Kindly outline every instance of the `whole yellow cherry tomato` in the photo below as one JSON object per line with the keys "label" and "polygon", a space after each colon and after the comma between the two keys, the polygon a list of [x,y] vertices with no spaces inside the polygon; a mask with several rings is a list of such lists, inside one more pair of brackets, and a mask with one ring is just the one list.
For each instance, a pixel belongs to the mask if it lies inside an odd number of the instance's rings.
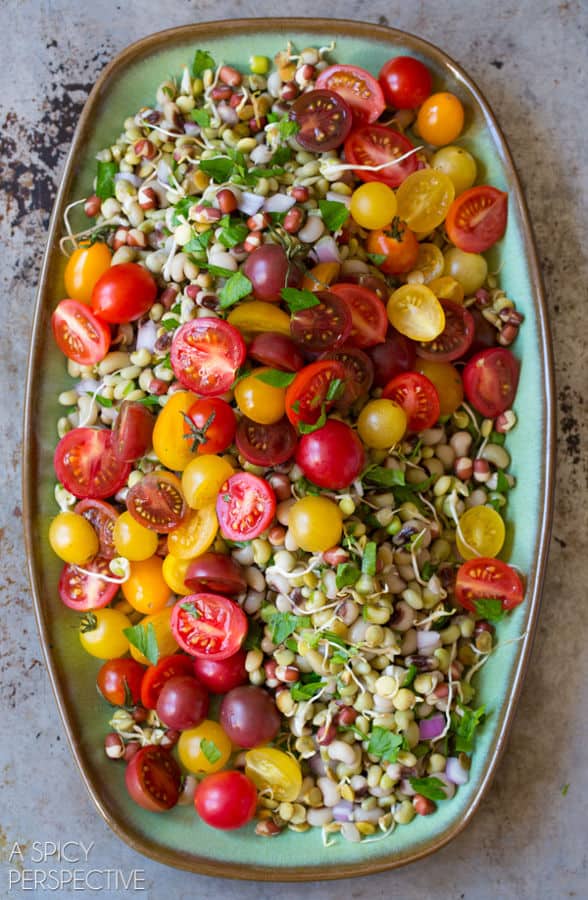
{"label": "whole yellow cherry tomato", "polygon": [[452,277],[461,284],[466,296],[470,296],[483,285],[486,280],[488,270],[486,259],[480,254],[466,252],[452,246],[444,255],[445,262],[444,267],[444,275]]}
{"label": "whole yellow cherry tomato", "polygon": [[194,592],[185,585],[185,578],[187,570],[193,559],[180,559],[168,553],[163,561],[162,574],[168,586],[174,594],[183,595],[187,595]]}
{"label": "whole yellow cherry tomato", "polygon": [[270,747],[260,747],[249,750],[245,755],[245,773],[254,783],[260,791],[270,790],[272,799],[281,802],[293,802],[298,796],[302,786],[302,774],[300,765],[292,756],[280,750]]}
{"label": "whole yellow cherry tomato", "polygon": [[197,509],[214,504],[221,486],[234,472],[233,467],[223,458],[213,454],[206,454],[198,456],[189,463],[183,472],[181,481],[182,491],[187,502],[190,507]]}
{"label": "whole yellow cherry tomato", "polygon": [[143,526],[126,510],[115,520],[113,531],[113,539],[116,551],[121,556],[125,557],[131,561],[136,562],[149,559],[155,554],[158,544],[158,534],[154,531]]}
{"label": "whole yellow cherry tomato", "polygon": [[407,426],[407,416],[403,408],[393,400],[381,398],[369,401],[360,412],[358,419],[358,433],[362,440],[368,447],[376,449],[389,449],[400,441],[406,432]]}
{"label": "whole yellow cherry tomato", "polygon": [[131,623],[128,617],[118,610],[107,608],[92,610],[85,614],[82,620],[80,628],[80,641],[84,649],[91,655],[100,659],[112,659],[122,657],[129,650],[129,642],[124,633],[125,629],[130,628]]}
{"label": "whole yellow cherry tomato", "polygon": [[178,527],[168,534],[168,549],[171,554],[180,559],[191,559],[199,556],[211,547],[218,530],[218,521],[214,503],[200,509],[191,511]]}
{"label": "whole yellow cherry tomato", "polygon": [[447,92],[439,92],[431,95],[424,101],[419,110],[417,118],[417,128],[420,135],[425,141],[435,146],[443,146],[449,144],[459,136],[463,128],[464,122],[464,108],[460,101],[454,94]]}
{"label": "whole yellow cherry tomato", "polygon": [[68,261],[64,274],[64,279],[67,297],[86,303],[90,303],[93,288],[98,280],[111,267],[112,252],[105,243],[97,242],[93,244],[83,243],[74,251]]}
{"label": "whole yellow cherry tomato", "polygon": [[371,230],[376,230],[384,228],[391,223],[396,214],[397,206],[396,196],[389,186],[381,182],[374,181],[365,183],[358,187],[351,196],[350,211],[353,218],[360,227]]}
{"label": "whole yellow cherry tomato", "polygon": [[328,498],[320,496],[308,495],[294,503],[290,510],[288,525],[294,539],[302,549],[312,553],[323,552],[339,543],[342,533],[342,514],[338,505]]}
{"label": "whole yellow cherry tomato", "polygon": [[251,339],[255,334],[265,332],[276,332],[290,337],[290,317],[274,303],[253,300],[241,303],[232,310],[227,317],[227,321],[239,329],[246,339]]}
{"label": "whole yellow cherry tomato", "polygon": [[328,286],[337,280],[341,267],[338,262],[323,262],[316,265],[306,273],[301,286],[303,290],[315,291],[328,290]]}
{"label": "whole yellow cherry tomato", "polygon": [[436,152],[432,160],[432,167],[443,172],[450,177],[454,184],[456,196],[462,193],[474,184],[477,173],[477,165],[473,156],[464,148],[457,146],[446,146]]}
{"label": "whole yellow cherry tomato", "polygon": [[[178,652],[179,648],[171,630],[171,621],[172,607],[166,607],[162,610],[154,614],[146,616],[137,623],[146,631],[151,624],[157,642],[159,658]],[[143,665],[150,665],[150,660],[145,656],[131,643],[130,648],[131,656]]]}
{"label": "whole yellow cherry tomato", "polygon": [[192,453],[190,441],[183,438],[187,431],[185,424],[184,416],[197,399],[196,395],[187,391],[178,391],[171,395],[166,404],[157,417],[152,437],[153,449],[159,460],[164,466],[173,471],[183,471],[191,460],[197,456],[197,450]]}
{"label": "whole yellow cherry tomato", "polygon": [[285,388],[272,386],[263,380],[271,370],[269,367],[260,367],[247,376],[241,379],[234,388],[235,399],[241,412],[250,419],[258,423],[267,425],[276,423],[285,415]]}
{"label": "whole yellow cherry tomato", "polygon": [[465,511],[459,519],[459,529],[456,536],[457,549],[466,560],[478,557],[496,557],[502,548],[505,538],[505,527],[503,519],[496,510],[488,506],[475,506]]}
{"label": "whole yellow cherry tomato", "polygon": [[415,366],[415,370],[426,376],[434,385],[438,392],[440,405],[440,416],[452,415],[463,402],[464,392],[462,379],[457,368],[450,363],[445,361],[427,360],[417,357]]}
{"label": "whole yellow cherry tomato", "polygon": [[121,586],[122,592],[128,603],[136,610],[145,614],[155,614],[165,607],[171,596],[171,591],[162,574],[163,560],[158,556],[151,556],[150,558],[130,563],[130,576]]}
{"label": "whole yellow cherry tomato", "polygon": [[216,772],[223,768],[227,763],[232,751],[232,744],[230,739],[219,723],[206,719],[196,727],[188,729],[182,732],[178,742],[178,755],[183,766],[189,771],[195,774]]}
{"label": "whole yellow cherry tomato", "polygon": [[432,341],[442,332],[445,326],[445,314],[442,306],[432,290],[424,284],[411,283],[402,286],[392,293],[387,305],[387,312],[389,320],[395,329],[412,340],[425,341]]}
{"label": "whole yellow cherry tomato", "polygon": [[398,216],[405,221],[413,231],[427,233],[431,231],[443,222],[455,196],[455,188],[450,178],[441,171],[430,169],[422,169],[414,172],[405,179],[398,189],[397,194]]}
{"label": "whole yellow cherry tomato", "polygon": [[96,532],[90,523],[83,515],[70,511],[63,511],[52,520],[49,531],[49,542],[54,552],[63,560],[68,563],[82,566],[98,553],[99,547],[99,540]]}

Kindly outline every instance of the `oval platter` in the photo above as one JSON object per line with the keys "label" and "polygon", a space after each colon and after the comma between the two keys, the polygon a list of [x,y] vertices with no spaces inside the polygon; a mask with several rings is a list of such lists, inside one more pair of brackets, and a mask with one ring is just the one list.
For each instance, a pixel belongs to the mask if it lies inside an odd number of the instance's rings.
{"label": "oval platter", "polygon": [[[113,830],[139,852],[169,865],[209,875],[256,880],[310,880],[351,877],[397,867],[425,856],[445,845],[469,823],[495,772],[514,715],[538,617],[552,510],[554,443],[553,383],[550,338],[540,273],[528,213],[514,165],[498,123],[480,91],[463,70],[436,47],[412,35],[377,25],[322,19],[275,19],[231,20],[187,26],[154,34],[130,46],[108,65],[92,91],[78,123],[54,207],[39,286],[28,372],[23,468],[25,534],[35,612],[47,667],[70,747],[95,805]],[[337,60],[366,67],[376,75],[386,59],[404,52],[422,59],[434,73],[435,85],[457,93],[467,108],[466,132],[460,141],[479,161],[482,180],[509,192],[510,213],[506,236],[489,255],[490,269],[500,269],[500,284],[526,318],[514,349],[523,366],[516,404],[520,424],[507,438],[517,484],[509,499],[510,543],[508,560],[527,574],[527,599],[498,629],[500,648],[490,657],[478,682],[478,697],[490,713],[476,743],[469,782],[431,817],[418,817],[407,827],[398,827],[383,840],[353,844],[339,841],[325,848],[317,828],[304,833],[284,832],[277,840],[267,841],[255,836],[252,825],[236,833],[215,832],[196,819],[192,808],[180,807],[165,815],[149,814],[133,804],[125,792],[123,768],[106,759],[102,744],[108,714],[95,689],[96,660],[83,653],[73,627],[74,615],[60,603],[57,588],[60,564],[47,545],[48,524],[55,512],[52,462],[58,406],[57,395],[71,385],[61,356],[50,338],[50,314],[63,295],[64,259],[58,250],[66,204],[91,194],[96,152],[117,138],[122,120],[151,101],[160,82],[190,62],[196,47],[208,49],[216,58],[246,69],[251,51],[271,57],[290,40],[297,47],[326,45],[335,39]]]}

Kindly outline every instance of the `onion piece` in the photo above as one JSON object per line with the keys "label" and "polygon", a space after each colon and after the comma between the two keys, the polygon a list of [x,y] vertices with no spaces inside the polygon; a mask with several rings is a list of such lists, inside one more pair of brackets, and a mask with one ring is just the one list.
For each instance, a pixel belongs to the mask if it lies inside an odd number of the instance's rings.
{"label": "onion piece", "polygon": [[344,205],[348,208],[350,208],[351,202],[351,196],[342,195],[333,191],[328,191],[326,195],[326,200],[340,203]]}
{"label": "onion piece", "polygon": [[81,394],[92,394],[98,390],[100,386],[100,382],[96,380],[89,378],[80,380],[75,386],[76,393]]}
{"label": "onion piece", "polygon": [[261,209],[265,201],[265,197],[246,191],[242,191],[238,209],[246,215],[253,215]]}
{"label": "onion piece", "polygon": [[352,802],[344,799],[338,802],[333,808],[333,815],[335,820],[341,822],[348,822],[353,821],[354,815],[354,806]]}
{"label": "onion piece", "polygon": [[263,206],[264,211],[269,212],[281,213],[287,211],[295,205],[296,201],[294,197],[281,193],[277,193],[265,199]]}
{"label": "onion piece", "polygon": [[445,774],[448,780],[457,785],[462,785],[467,783],[469,779],[469,771],[463,766],[458,757],[449,757],[447,760],[445,770]]}
{"label": "onion piece", "polygon": [[417,631],[417,646],[419,653],[426,655],[431,655],[435,650],[441,646],[441,639],[439,633],[435,631]]}
{"label": "onion piece", "polygon": [[320,754],[321,753],[317,753],[307,759],[310,768],[313,773],[318,776],[326,776],[326,771],[325,764]]}
{"label": "onion piece", "polygon": [[250,160],[256,165],[262,165],[270,162],[272,156],[274,151],[264,143],[261,143],[250,152]]}
{"label": "onion piece", "polygon": [[169,165],[164,160],[160,160],[157,166],[157,179],[161,182],[167,185],[170,185],[169,178],[171,174],[171,169]]}
{"label": "onion piece", "polygon": [[138,327],[136,346],[136,350],[147,349],[151,354],[154,350],[157,337],[158,325],[150,319]]}
{"label": "onion piece", "polygon": [[187,121],[184,124],[184,133],[190,135],[197,135],[200,133],[201,129],[199,125],[195,122]]}
{"label": "onion piece", "polygon": [[124,172],[119,172],[115,174],[114,179],[115,182],[120,181],[126,181],[130,183],[136,187],[138,187],[143,183],[143,179],[136,175],[132,173]]}
{"label": "onion piece", "polygon": [[431,740],[440,736],[444,729],[446,720],[444,715],[440,713],[439,714],[435,714],[426,719],[419,720],[419,740]]}
{"label": "onion piece", "polygon": [[319,239],[312,250],[310,255],[314,257],[319,262],[340,262],[341,260],[339,249],[337,244],[333,237],[328,235]]}

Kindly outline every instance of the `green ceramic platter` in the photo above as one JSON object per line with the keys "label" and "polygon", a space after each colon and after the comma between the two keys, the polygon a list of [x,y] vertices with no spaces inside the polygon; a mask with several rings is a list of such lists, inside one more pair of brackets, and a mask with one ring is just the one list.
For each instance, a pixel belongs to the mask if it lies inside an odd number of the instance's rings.
{"label": "green ceramic platter", "polygon": [[[227,21],[189,26],[153,35],[128,48],[108,66],[90,96],[77,129],[54,210],[39,288],[28,378],[24,467],[25,522],[33,597],[48,670],[72,751],[96,806],[114,830],[140,852],[171,865],[207,874],[252,879],[291,880],[347,877],[398,866],[421,857],[444,845],[469,821],[496,768],[514,711],[537,619],[551,515],[553,440],[552,370],[548,327],[535,249],[521,188],[501,131],[484,98],[462,69],[432,45],[405,33],[373,25],[316,19]],[[123,766],[106,760],[102,747],[109,713],[94,689],[98,663],[82,651],[75,629],[77,616],[61,604],[56,591],[60,564],[49,549],[46,534],[54,512],[52,460],[58,411],[57,394],[70,386],[63,360],[50,338],[49,316],[63,295],[63,260],[58,249],[64,206],[91,193],[96,152],[116,139],[125,118],[153,101],[158,84],[190,62],[196,47],[210,50],[215,58],[246,70],[251,52],[272,57],[289,40],[297,47],[325,45],[336,39],[336,59],[363,66],[375,74],[389,57],[407,52],[423,60],[434,74],[436,88],[455,91],[467,108],[467,127],[460,143],[476,156],[483,180],[509,192],[509,222],[506,236],[490,256],[490,268],[500,270],[500,283],[526,318],[514,350],[523,363],[516,405],[520,423],[507,440],[518,485],[509,498],[508,515],[511,536],[508,559],[527,574],[527,600],[497,629],[501,646],[480,672],[478,698],[489,710],[488,720],[480,731],[469,781],[431,817],[420,817],[379,841],[350,844],[339,840],[325,849],[318,829],[301,834],[288,831],[271,841],[254,836],[253,825],[236,833],[220,833],[198,821],[192,808],[182,807],[162,815],[145,812],[131,802],[124,788]]]}

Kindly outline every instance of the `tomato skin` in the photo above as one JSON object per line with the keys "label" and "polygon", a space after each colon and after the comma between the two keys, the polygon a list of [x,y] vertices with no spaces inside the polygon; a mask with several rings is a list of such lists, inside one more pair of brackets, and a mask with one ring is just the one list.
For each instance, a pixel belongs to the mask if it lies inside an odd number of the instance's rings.
{"label": "tomato skin", "polygon": [[211,453],[198,456],[189,463],[182,474],[181,485],[186,501],[191,508],[200,509],[211,504],[215,503],[219,489],[226,480],[234,472],[233,468],[226,459]]}
{"label": "tomato skin", "polygon": [[92,291],[91,304],[93,312],[107,322],[117,324],[134,321],[146,313],[152,305],[157,295],[157,286],[155,280],[147,270],[135,263],[124,263],[109,268],[97,281]]}
{"label": "tomato skin", "polygon": [[[59,579],[58,590],[61,601],[70,608],[80,612],[84,612],[95,609],[99,609],[108,605],[115,597],[119,587],[118,583],[108,582],[100,578],[95,578],[80,571],[77,567],[67,564],[63,568]],[[109,568],[108,560],[98,556],[86,565],[85,569],[109,576],[113,575]]]}
{"label": "tomato skin", "polygon": [[336,380],[343,382],[345,378],[345,369],[340,363],[330,360],[326,360],[310,364],[298,372],[294,380],[287,389],[285,398],[286,414],[291,423],[295,426],[301,421],[307,424],[313,424],[319,419],[323,403],[327,410],[334,405],[335,400],[330,401],[326,400],[330,385]]}
{"label": "tomato skin", "polygon": [[273,332],[289,337],[290,333],[290,318],[288,314],[273,303],[260,300],[251,300],[239,304],[228,314],[227,321],[241,332],[247,340],[251,340],[257,334]]}
{"label": "tomato skin", "polygon": [[209,699],[208,694],[203,685],[192,675],[179,675],[167,680],[162,687],[157,701],[156,710],[159,719],[169,728],[180,731],[198,726],[208,715],[209,705]]}
{"label": "tomato skin", "polygon": [[99,671],[97,677],[97,686],[104,699],[114,706],[121,706],[138,704],[141,699],[141,692],[143,680],[146,669],[133,659],[121,658],[105,661]]}
{"label": "tomato skin", "polygon": [[353,130],[345,142],[345,155],[350,164],[358,166],[354,173],[361,180],[367,182],[381,182],[392,188],[398,187],[409,175],[417,170],[418,163],[415,153],[400,162],[375,171],[358,168],[364,165],[376,166],[398,158],[414,149],[413,144],[403,135],[391,128],[381,125],[369,125]]}
{"label": "tomato skin", "polygon": [[171,595],[170,590],[162,575],[163,560],[158,556],[152,556],[143,560],[131,562],[130,567],[130,574],[128,580],[122,584],[121,588],[126,601],[136,610],[146,615],[160,612],[167,604]]}
{"label": "tomato skin", "polygon": [[460,567],[457,573],[455,591],[455,596],[458,603],[466,609],[472,612],[476,612],[475,599],[487,598],[500,599],[504,610],[511,610],[524,601],[524,583],[514,568],[498,559],[483,557],[479,557],[464,562]]}
{"label": "tomato skin", "polygon": [[365,287],[349,283],[339,283],[331,286],[331,291],[341,298],[349,308],[352,322],[351,331],[348,339],[350,343],[359,348],[364,348],[373,346],[384,341],[388,326],[388,322],[385,307],[378,295]]}
{"label": "tomato skin", "polygon": [[237,424],[234,411],[227,402],[219,398],[204,398],[196,401],[190,408],[187,414],[191,424],[184,418],[184,439],[188,444],[192,443],[191,449],[198,454],[214,454],[225,451],[233,441]]}
{"label": "tomato skin", "polygon": [[276,497],[272,488],[266,480],[250,473],[238,472],[230,477],[221,487],[216,504],[216,509],[221,531],[224,537],[234,541],[250,540],[258,536],[269,527],[275,515]]}
{"label": "tomato skin", "polygon": [[390,322],[395,329],[412,340],[427,342],[433,341],[443,332],[445,325],[445,315],[443,307],[433,292],[425,284],[413,283],[407,283],[394,291],[391,295],[386,308]]}
{"label": "tomato skin", "polygon": [[395,195],[392,189],[382,182],[367,182],[355,189],[351,197],[350,210],[353,219],[360,227],[372,230],[387,227],[392,221],[396,213],[397,204]]}
{"label": "tomato skin", "polygon": [[378,79],[386,100],[388,104],[396,109],[413,109],[421,105],[430,94],[432,89],[432,75],[425,65],[415,58],[407,56],[398,56],[386,62],[380,72]]}
{"label": "tomato skin", "polygon": [[103,499],[114,495],[126,482],[131,469],[130,464],[120,461],[113,452],[112,435],[109,430],[89,427],[76,427],[59,440],[54,455],[54,466],[58,479],[70,493],[79,498]]}
{"label": "tomato skin", "polygon": [[236,437],[236,444],[239,454],[252,464],[265,466],[282,464],[292,457],[296,447],[297,437],[295,430],[286,417],[271,425],[261,425],[242,415],[237,428]]}
{"label": "tomato skin", "polygon": [[219,721],[226,733],[237,746],[249,749],[272,741],[279,732],[281,722],[279,713],[271,695],[262,688],[251,685],[244,685],[233,689],[226,694],[220,706]]}
{"label": "tomato skin", "polygon": [[114,526],[118,517],[118,513],[112,505],[101,500],[85,499],[78,502],[73,510],[82,515],[91,523],[98,535],[99,543],[99,555],[109,560],[116,555],[113,538]]}
{"label": "tomato skin", "polygon": [[418,432],[430,428],[439,420],[440,410],[440,405],[438,393],[432,382],[425,376],[415,372],[407,372],[399,375],[392,379],[383,391],[383,398],[390,399],[399,404],[407,414],[408,420],[408,432]]}
{"label": "tomato skin", "polygon": [[292,337],[298,346],[307,351],[316,352],[321,352],[333,347],[342,345],[350,335],[352,327],[352,319],[349,306],[339,296],[330,290],[315,292],[318,302],[315,306],[299,310],[292,315],[290,328]]}
{"label": "tomato skin", "polygon": [[240,411],[251,420],[262,425],[271,425],[281,420],[285,411],[285,389],[268,384],[264,379],[270,370],[265,367],[254,370],[248,375],[240,379],[234,390],[235,400]]}
{"label": "tomato skin", "polygon": [[83,566],[99,552],[99,540],[96,532],[88,520],[79,514],[71,511],[62,511],[52,520],[49,531],[49,540],[52,550],[64,561],[71,564]]}
{"label": "tomato skin", "polygon": [[367,353],[374,366],[374,383],[376,387],[384,387],[396,375],[413,369],[416,357],[415,344],[390,326],[385,341],[381,344],[368,349]]}
{"label": "tomato skin", "polygon": [[175,806],[179,797],[182,777],[180,767],[172,755],[162,747],[150,745],[141,748],[131,759],[128,763],[125,771],[125,781],[128,792],[132,799],[141,807],[151,812],[163,812]]}
{"label": "tomato skin", "polygon": [[65,356],[82,366],[91,366],[101,361],[107,355],[111,342],[111,335],[109,326],[98,317],[85,305],[77,300],[65,299],[60,302],[52,315],[51,322],[54,338],[60,350]]}
{"label": "tomato skin", "polygon": [[368,447],[376,449],[388,449],[395,445],[404,437],[407,427],[407,415],[402,407],[395,401],[383,397],[368,401],[361,411],[358,418],[358,431],[361,438]]}
{"label": "tomato skin", "polygon": [[211,552],[207,552],[194,560],[188,566],[184,580],[186,585],[190,588],[192,593],[207,592],[235,595],[243,593],[248,586],[241,566],[229,555]]}
{"label": "tomato skin", "polygon": [[246,357],[246,347],[241,333],[230,323],[217,318],[205,317],[188,321],[175,332],[171,349],[171,365],[176,377],[185,388],[207,397],[217,396],[226,392],[233,384],[236,372]]}
{"label": "tomato skin", "polygon": [[[257,301],[276,302],[281,301],[281,291],[285,286],[297,287],[302,277],[301,270],[295,265],[290,265],[285,250],[277,244],[263,244],[250,253],[243,266],[243,274],[252,282],[252,293]],[[262,328],[261,330],[275,330],[270,324],[269,328]]]}
{"label": "tomato skin", "polygon": [[82,646],[89,654],[100,659],[107,660],[120,657],[127,653],[129,648],[129,642],[124,633],[131,625],[129,618],[117,609],[103,608],[88,612],[82,621],[79,635]]}
{"label": "tomato skin", "polygon": [[183,520],[186,516],[188,508],[182,492],[179,479],[171,473],[164,471],[157,471],[148,474],[129,489],[126,500],[129,513],[140,525],[158,533],[168,533],[174,530]]}
{"label": "tomato skin", "polygon": [[330,359],[338,362],[345,368],[345,375],[344,390],[342,394],[337,396],[335,406],[337,410],[346,413],[360,397],[367,395],[373,383],[374,377],[374,368],[370,358],[365,352],[355,347],[345,346],[337,350],[324,354],[321,359]]}
{"label": "tomato skin", "polygon": [[186,596],[177,602],[172,610],[171,625],[174,636],[179,646],[192,656],[203,657],[214,660],[222,660],[231,656],[239,650],[246,636],[248,628],[248,620],[242,609],[233,601],[222,595],[202,592]]}
{"label": "tomato skin", "polygon": [[266,332],[255,335],[248,349],[248,356],[263,365],[289,372],[296,372],[304,366],[304,357],[290,337],[274,332]]}
{"label": "tomato skin", "polygon": [[72,254],[68,261],[64,274],[65,287],[68,296],[85,304],[90,304],[93,289],[99,278],[110,268],[112,255],[110,248],[105,243],[97,242],[90,245],[81,244]]}
{"label": "tomato skin", "polygon": [[464,110],[460,101],[454,94],[447,92],[441,92],[430,95],[422,104],[417,117],[417,125],[419,133],[423,139],[434,146],[442,146],[452,143],[461,133],[464,123]]}
{"label": "tomato skin", "polygon": [[335,64],[321,71],[316,81],[316,88],[325,89],[338,93],[350,107],[354,120],[358,123],[366,122],[371,123],[378,119],[385,107],[385,102],[381,87],[373,76],[365,70],[357,66],[340,64]]}
{"label": "tomato skin", "polygon": [[289,115],[300,126],[295,139],[305,150],[317,153],[323,152],[337,148],[343,143],[352,126],[352,111],[346,101],[334,91],[321,89],[303,92],[294,102]]}
{"label": "tomato skin", "polygon": [[166,681],[173,677],[184,675],[191,675],[193,671],[193,657],[177,653],[161,658],[155,665],[151,665],[145,670],[141,690],[141,704],[148,709],[155,709],[160,692]]}
{"label": "tomato skin", "polygon": [[235,770],[208,774],[198,785],[195,795],[195,807],[198,814],[207,825],[222,830],[233,830],[243,826],[252,819],[255,813],[257,802],[257,792],[253,782],[242,773]]}
{"label": "tomato skin", "polygon": [[[233,748],[230,740],[218,723],[210,719],[205,719],[200,725],[183,732],[180,736],[178,743],[178,753],[181,763],[187,770],[196,774],[207,774],[219,771],[225,767],[231,755]],[[218,758],[211,762],[202,749],[205,741],[212,743],[219,753]]]}
{"label": "tomato skin", "polygon": [[117,457],[125,462],[133,462],[147,453],[151,446],[155,420],[154,416],[141,402],[124,400],[121,405],[113,429],[113,448]]}
{"label": "tomato skin", "polygon": [[520,369],[518,361],[507,348],[495,347],[481,351],[470,358],[463,371],[464,388],[467,400],[477,411],[486,417],[492,419],[511,408],[514,401],[517,389]]}
{"label": "tomato skin", "polygon": [[453,202],[448,212],[445,225],[449,238],[455,246],[466,252],[481,253],[487,250],[503,237],[507,226],[508,194],[488,185],[480,185],[469,189],[460,194]]}
{"label": "tomato skin", "polygon": [[299,547],[310,553],[322,553],[339,543],[343,532],[343,517],[338,505],[332,500],[323,496],[307,495],[295,502],[290,511],[289,522],[289,529]]}
{"label": "tomato skin", "polygon": [[402,220],[395,218],[389,227],[369,232],[367,240],[367,248],[369,253],[382,255],[386,258],[377,266],[387,274],[403,274],[414,269],[418,259],[419,247],[417,239],[415,235]]}
{"label": "tomato skin", "polygon": [[459,359],[466,355],[469,350],[474,339],[475,329],[475,323],[471,312],[461,304],[441,298],[440,302],[445,314],[445,325],[443,331],[433,341],[416,344],[416,355],[426,360],[448,362]]}
{"label": "tomato skin", "polygon": [[504,521],[498,512],[490,506],[482,505],[469,508],[459,517],[459,528],[456,535],[456,548],[464,559],[484,557],[495,558],[501,550],[504,543],[506,531]]}
{"label": "tomato skin", "polygon": [[296,454],[296,462],[308,479],[320,487],[332,490],[338,490],[347,487],[359,476],[365,465],[365,453],[361,442],[355,431],[343,422],[335,419],[329,419],[324,426],[309,434],[301,435]]}
{"label": "tomato skin", "polygon": [[213,694],[225,694],[236,687],[247,683],[250,678],[245,667],[245,661],[247,654],[245,650],[241,649],[234,654],[222,660],[213,660],[205,657],[195,658],[194,663],[194,671],[198,680]]}

